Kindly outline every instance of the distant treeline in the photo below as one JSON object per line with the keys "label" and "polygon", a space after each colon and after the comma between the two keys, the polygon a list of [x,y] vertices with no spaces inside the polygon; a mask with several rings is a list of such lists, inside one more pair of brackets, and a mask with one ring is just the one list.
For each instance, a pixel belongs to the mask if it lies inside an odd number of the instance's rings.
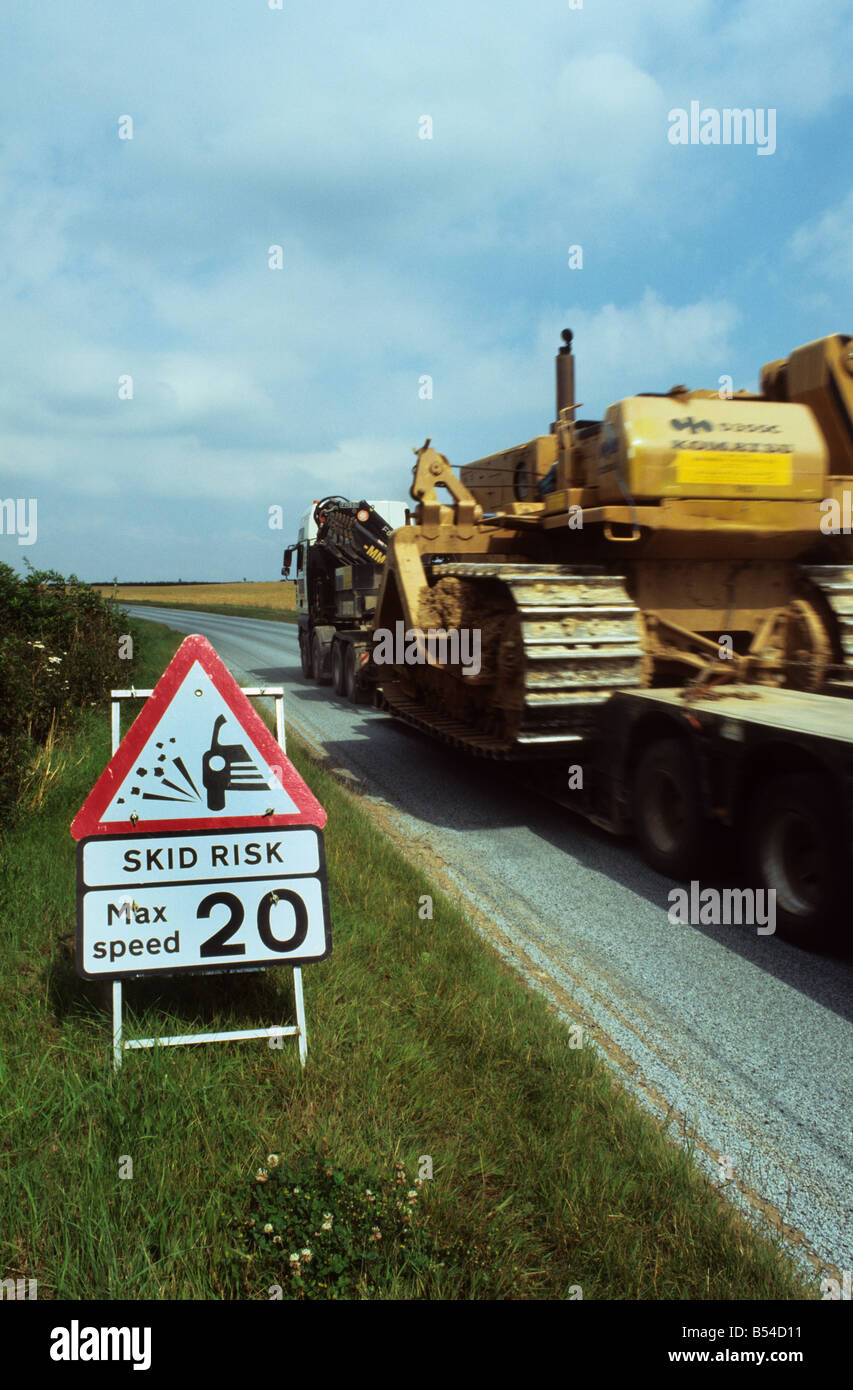
{"label": "distant treeline", "polygon": [[204,581],[194,580],[186,581],[179,579],[171,579],[156,581],[115,580],[111,578],[103,581],[90,581],[94,587],[107,587],[117,583],[119,587],[148,587],[182,585],[215,585],[225,583],[248,582],[250,581]]}

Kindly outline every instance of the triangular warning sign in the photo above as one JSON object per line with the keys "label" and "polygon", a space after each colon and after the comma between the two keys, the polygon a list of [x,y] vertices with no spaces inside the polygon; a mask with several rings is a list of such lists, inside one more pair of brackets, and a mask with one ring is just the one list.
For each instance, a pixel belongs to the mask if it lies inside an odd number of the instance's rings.
{"label": "triangular warning sign", "polygon": [[326,815],[204,635],[190,635],[183,642],[72,823],[71,835],[78,840],[91,835],[305,824],[323,828]]}

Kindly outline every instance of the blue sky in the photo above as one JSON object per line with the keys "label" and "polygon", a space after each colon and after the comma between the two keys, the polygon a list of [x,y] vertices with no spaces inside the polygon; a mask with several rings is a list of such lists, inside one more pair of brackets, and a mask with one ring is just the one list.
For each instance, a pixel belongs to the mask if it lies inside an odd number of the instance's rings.
{"label": "blue sky", "polygon": [[[849,157],[853,88],[853,9],[847,0],[824,0],[818,11],[797,0],[582,0],[527,0],[525,6],[452,0],[270,5],[268,0],[125,0],[118,6],[84,0],[5,0],[0,25],[0,314],[0,498],[38,499],[38,541],[0,534],[0,560],[98,579],[274,579],[299,514],[319,495],[407,497],[413,449],[427,437],[456,465],[547,431],[553,414],[553,358],[563,326],[574,329],[578,394],[589,419],[621,396],[676,384],[756,387],[760,365],[828,332],[853,332],[853,168]],[[672,145],[669,112],[696,99],[704,107],[776,110],[776,152],[762,157],[755,146]],[[269,529],[269,507],[284,507],[285,531]],[[132,116],[133,140],[119,139],[119,117]],[[583,269],[568,268],[571,245],[583,247]],[[282,269],[269,269],[269,246],[282,246]],[[433,377],[433,399],[419,398],[419,378]],[[119,399],[119,378],[130,375],[134,398]],[[419,139],[421,116],[432,118],[432,140]]]}

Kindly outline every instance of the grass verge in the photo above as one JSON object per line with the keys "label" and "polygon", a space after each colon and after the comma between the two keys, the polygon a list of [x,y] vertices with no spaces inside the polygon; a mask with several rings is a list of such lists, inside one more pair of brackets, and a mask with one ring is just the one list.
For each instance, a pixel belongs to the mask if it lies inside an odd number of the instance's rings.
{"label": "grass verge", "polygon": [[[39,1298],[266,1298],[283,1253],[272,1246],[237,1260],[233,1224],[257,1208],[257,1172],[274,1153],[283,1171],[314,1151],[327,1153],[331,1169],[348,1175],[341,1191],[366,1193],[373,1173],[393,1177],[396,1162],[413,1174],[430,1158],[434,1176],[420,1188],[419,1207],[433,1234],[416,1257],[386,1250],[370,1293],[377,1298],[571,1298],[624,1300],[785,1299],[813,1297],[776,1244],[755,1233],[664,1131],[633,1102],[590,1048],[571,1049],[567,1030],[436,890],[383,838],[351,796],[288,735],[288,754],[330,815],[326,835],[334,948],[330,960],[304,970],[310,1054],[303,1074],[292,1039],[276,1051],[260,1041],[127,1053],[119,1078],[111,1073],[108,985],[81,981],[73,971],[74,847],[67,828],[110,754],[106,711],[91,710],[50,755],[50,772],[2,843],[4,914],[0,979],[0,1101],[4,1118],[0,1148],[0,1277],[38,1278]],[[292,1018],[290,971],[137,982],[124,989],[129,1034],[259,1026]],[[157,624],[141,623],[139,686],[153,685],[180,639]],[[433,899],[433,919],[418,916],[425,894]]]}

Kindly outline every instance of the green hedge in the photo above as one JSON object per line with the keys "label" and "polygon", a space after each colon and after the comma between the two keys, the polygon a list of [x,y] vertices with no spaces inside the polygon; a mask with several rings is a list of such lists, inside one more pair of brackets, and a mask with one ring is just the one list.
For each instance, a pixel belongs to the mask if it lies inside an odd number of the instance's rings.
{"label": "green hedge", "polygon": [[100,701],[111,686],[129,683],[133,667],[132,645],[120,641],[128,631],[128,620],[112,601],[103,598],[91,587],[72,576],[67,579],[55,572],[31,569],[22,577],[6,564],[0,564],[0,818],[7,820],[39,750],[53,733],[66,726],[80,708]]}

